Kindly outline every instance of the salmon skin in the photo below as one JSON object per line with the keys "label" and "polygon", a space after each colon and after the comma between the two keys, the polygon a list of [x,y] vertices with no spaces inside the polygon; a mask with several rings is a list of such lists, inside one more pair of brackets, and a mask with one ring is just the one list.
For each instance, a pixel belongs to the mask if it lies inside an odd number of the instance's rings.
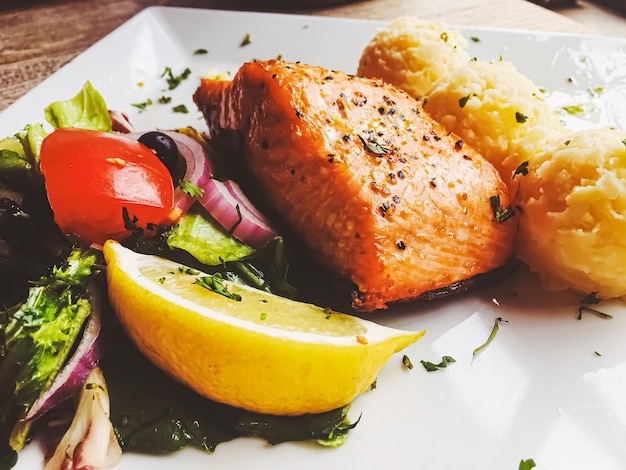
{"label": "salmon skin", "polygon": [[504,265],[513,255],[517,221],[515,217],[508,217],[511,202],[507,187],[493,166],[475,151],[428,116],[417,101],[405,93],[379,80],[366,79],[314,66],[277,60],[245,63],[230,81],[203,79],[193,98],[206,120],[211,138],[231,146],[251,173],[266,201],[324,265],[354,286],[351,293],[353,306],[363,312],[386,308],[390,303],[415,299],[428,292],[438,290]]}

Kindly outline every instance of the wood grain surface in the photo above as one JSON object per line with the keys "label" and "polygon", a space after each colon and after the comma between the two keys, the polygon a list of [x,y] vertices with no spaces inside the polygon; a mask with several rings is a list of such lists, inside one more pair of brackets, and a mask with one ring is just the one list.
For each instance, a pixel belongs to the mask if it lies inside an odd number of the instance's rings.
{"label": "wood grain surface", "polygon": [[70,60],[143,9],[153,5],[220,9],[266,11],[387,20],[405,14],[428,19],[439,19],[451,24],[478,25],[569,32],[584,32],[588,31],[579,24],[565,17],[524,0],[369,0],[343,3],[339,0],[319,0],[307,2],[300,0],[276,0],[263,2],[259,0],[162,0],[158,1],[140,0],[72,0],[32,1],[23,0],[0,5],[0,112]]}

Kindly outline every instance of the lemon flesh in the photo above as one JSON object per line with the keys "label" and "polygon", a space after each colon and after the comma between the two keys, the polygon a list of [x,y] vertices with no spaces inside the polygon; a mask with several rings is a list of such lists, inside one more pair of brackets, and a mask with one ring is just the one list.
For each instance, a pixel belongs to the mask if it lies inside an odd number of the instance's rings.
{"label": "lemon flesh", "polygon": [[424,331],[403,331],[387,327],[349,315],[294,301],[251,288],[223,281],[228,291],[241,297],[239,302],[194,283],[207,274],[188,270],[175,262],[150,255],[138,254],[113,241],[107,241],[103,248],[107,268],[108,290],[111,303],[122,325],[139,350],[160,368],[201,395],[218,402],[260,413],[280,415],[296,415],[325,412],[345,405],[370,387],[382,367],[392,354],[405,348],[423,336]]}

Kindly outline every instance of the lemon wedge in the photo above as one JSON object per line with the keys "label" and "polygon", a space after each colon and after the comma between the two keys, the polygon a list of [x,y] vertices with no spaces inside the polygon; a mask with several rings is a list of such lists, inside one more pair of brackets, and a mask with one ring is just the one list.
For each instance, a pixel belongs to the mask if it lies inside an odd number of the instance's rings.
{"label": "lemon wedge", "polygon": [[403,349],[423,336],[424,331],[404,331],[387,327],[350,315],[287,299],[262,291],[221,280],[222,294],[203,286],[213,277],[157,256],[138,254],[111,240],[103,246],[107,268],[108,290],[111,303],[125,330],[141,352],[160,368],[201,395],[218,402],[260,413],[280,415],[296,415],[325,412],[345,405],[370,387],[382,367],[392,354]]}

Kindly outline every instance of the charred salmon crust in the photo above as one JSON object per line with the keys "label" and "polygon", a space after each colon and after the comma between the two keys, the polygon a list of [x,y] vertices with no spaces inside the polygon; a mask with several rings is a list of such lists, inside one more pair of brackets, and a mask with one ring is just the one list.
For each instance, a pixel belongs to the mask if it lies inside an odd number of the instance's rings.
{"label": "charred salmon crust", "polygon": [[271,206],[326,266],[356,286],[352,295],[355,308],[366,311],[386,308],[389,303],[414,299],[426,292],[436,290],[489,271],[506,263],[512,256],[516,231],[516,218],[496,218],[497,208],[507,208],[511,202],[507,187],[493,166],[458,137],[449,133],[425,113],[418,102],[403,92],[378,80],[365,79],[315,66],[272,60],[245,63],[230,82],[203,79],[193,99],[205,117],[211,136],[215,139],[237,135],[243,160]]}

